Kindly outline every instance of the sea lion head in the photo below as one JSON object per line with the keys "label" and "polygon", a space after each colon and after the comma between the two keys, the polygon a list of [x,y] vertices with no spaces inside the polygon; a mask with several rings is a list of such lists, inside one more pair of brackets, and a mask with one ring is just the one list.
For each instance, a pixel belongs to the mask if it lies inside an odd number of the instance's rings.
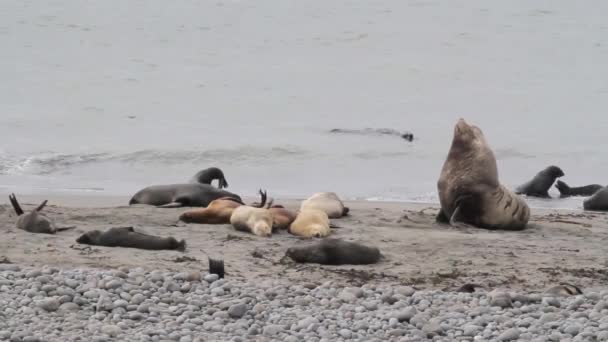
{"label": "sea lion head", "polygon": [[566,174],[562,171],[562,169],[556,166],[552,165],[548,167],[542,172],[553,178],[557,178],[562,177]]}
{"label": "sea lion head", "polygon": [[459,147],[466,150],[481,146],[486,144],[485,138],[482,132],[476,125],[470,125],[462,118],[458,120],[455,126],[452,145],[452,149]]}
{"label": "sea lion head", "polygon": [[317,246],[312,246],[290,247],[286,252],[286,256],[290,258],[294,261],[298,263],[324,263],[326,260],[326,256],[322,249]]}
{"label": "sea lion head", "polygon": [[97,230],[93,230],[81,235],[81,236],[76,239],[76,242],[82,244],[93,244],[98,238],[101,234],[101,231]]}
{"label": "sea lion head", "polygon": [[[179,216],[179,221],[181,221],[187,223],[191,223],[195,220],[193,220],[193,215],[192,211],[188,211],[183,213]],[[202,212],[197,213],[197,216],[201,217],[206,215],[204,211],[200,211]]]}
{"label": "sea lion head", "polygon": [[254,224],[253,229],[252,227],[252,232],[256,235],[264,237],[270,237],[272,233],[272,219],[270,223],[265,220],[260,220]]}

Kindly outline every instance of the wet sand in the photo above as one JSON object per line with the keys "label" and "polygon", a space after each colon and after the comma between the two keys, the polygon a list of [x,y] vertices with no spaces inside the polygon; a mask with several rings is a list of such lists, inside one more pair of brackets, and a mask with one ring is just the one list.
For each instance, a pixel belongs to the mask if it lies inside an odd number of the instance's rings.
{"label": "wet sand", "polygon": [[[368,282],[411,285],[419,289],[453,289],[465,283],[478,283],[488,288],[503,287],[515,289],[542,290],[559,282],[569,282],[585,288],[606,285],[608,278],[606,256],[608,252],[608,215],[574,210],[533,209],[529,228],[520,232],[492,231],[477,229],[456,229],[433,222],[439,206],[413,203],[375,202],[347,202],[351,215],[332,222],[341,228],[334,229],[331,236],[378,246],[384,257],[379,264],[364,266],[324,266],[312,264],[295,264],[283,257],[288,247],[312,242],[283,232],[264,238],[236,231],[229,225],[211,225],[187,224],[177,221],[178,215],[189,208],[162,209],[146,206],[126,207],[129,198],[93,196],[54,196],[50,197],[45,213],[56,220],[58,226],[77,226],[72,230],[52,235],[26,233],[15,228],[16,216],[6,199],[0,207],[0,262],[6,258],[13,263],[32,266],[51,265],[63,268],[94,267],[100,268],[141,267],[145,269],[188,270],[207,270],[207,256],[225,259],[227,277],[250,280],[279,279],[288,281],[321,283],[330,280],[343,284],[361,285]],[[187,240],[187,251],[152,251],[124,248],[110,248],[76,244],[75,239],[87,230],[133,225],[139,231],[160,236],[171,236]],[[19,196],[25,211],[32,208],[46,196]],[[291,209],[299,208],[298,200],[274,200]]]}

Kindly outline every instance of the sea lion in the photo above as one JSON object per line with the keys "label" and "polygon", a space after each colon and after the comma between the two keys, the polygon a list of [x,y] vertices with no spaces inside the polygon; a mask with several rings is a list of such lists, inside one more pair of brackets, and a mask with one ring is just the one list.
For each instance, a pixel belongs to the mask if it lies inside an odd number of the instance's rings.
{"label": "sea lion", "polygon": [[174,250],[185,251],[186,245],[185,240],[178,241],[173,237],[164,238],[150,235],[134,231],[134,227],[116,227],[108,229],[104,232],[97,230],[90,231],[82,235],[76,239],[76,243],[110,247],[122,247],[143,249],[150,250]]}
{"label": "sea lion", "polygon": [[375,247],[370,247],[357,243],[349,242],[339,239],[328,238],[311,245],[291,247],[286,251],[286,256],[298,263],[315,263],[327,265],[343,265],[348,264],[352,265],[371,264],[378,262],[381,256],[379,249]]}
{"label": "sea lion", "polygon": [[296,213],[293,212],[285,208],[281,205],[272,205],[268,210],[270,211],[273,217],[273,231],[280,230],[284,230],[289,229],[290,226],[297,217]]}
{"label": "sea lion", "polygon": [[63,231],[75,228],[76,227],[62,227],[58,228],[53,221],[40,211],[47,205],[47,200],[45,200],[36,208],[28,213],[24,213],[14,194],[9,195],[9,199],[18,217],[16,224],[16,228],[33,233],[54,234],[59,231]]}
{"label": "sea lion", "polygon": [[562,284],[554,286],[548,289],[544,292],[544,295],[565,296],[581,295],[583,293],[580,288],[574,285],[566,283],[562,283]]}
{"label": "sea lion", "polygon": [[324,211],[310,208],[309,209],[301,210],[297,215],[295,219],[288,228],[289,233],[297,236],[309,238],[316,237],[327,237],[330,233],[330,221],[328,216]]}
{"label": "sea lion", "polygon": [[585,210],[598,211],[608,211],[608,187],[603,187],[592,195],[592,196],[583,201],[583,207]]}
{"label": "sea lion", "polygon": [[243,205],[241,205],[233,210],[230,218],[230,222],[235,229],[239,231],[250,232],[256,235],[266,237],[270,237],[272,233],[273,221],[272,215],[268,209],[264,208],[259,208]]}
{"label": "sea lion", "polygon": [[358,129],[342,129],[336,128],[329,131],[331,133],[355,134],[362,135],[391,135],[401,137],[401,138],[410,142],[413,141],[414,135],[410,132],[401,132],[394,129],[386,128],[382,128],[376,129],[372,128]]}
{"label": "sea lion", "polygon": [[300,208],[301,210],[312,209],[316,209],[324,211],[328,216],[330,218],[339,218],[348,214],[349,208],[344,206],[344,205],[335,192],[320,192],[314,194],[310,197],[302,202]]}
{"label": "sea lion", "polygon": [[604,186],[597,184],[592,184],[584,186],[578,187],[571,187],[564,182],[559,179],[554,186],[560,191],[560,197],[579,196],[590,196],[592,195],[604,187]]}
{"label": "sea lion", "polygon": [[437,184],[441,208],[437,218],[438,222],[448,222],[452,225],[471,225],[482,228],[491,229],[520,230],[525,228],[530,216],[529,207],[521,197],[515,194],[499,183],[496,159],[481,130],[476,126],[467,124],[464,119],[460,119],[455,126],[452,144],[442,170]]}
{"label": "sea lion", "polygon": [[[224,197],[211,201],[206,208],[189,210],[180,215],[179,220],[188,223],[211,224],[229,224],[232,213],[236,208],[242,205],[245,205],[243,201],[229,197]],[[260,190],[261,202],[252,204],[251,206],[261,208],[266,204],[267,196],[265,191]]]}
{"label": "sea lion", "polygon": [[522,194],[533,197],[550,198],[548,191],[553,184],[557,178],[564,176],[564,173],[559,167],[552,165],[539,172],[535,175],[533,179],[521,185],[516,189],[515,194]]}
{"label": "sea lion", "polygon": [[222,170],[216,167],[211,167],[206,169],[205,169],[198,172],[191,178],[190,183],[211,184],[213,180],[218,179],[218,189],[228,188],[228,183],[225,178],[224,174]]}

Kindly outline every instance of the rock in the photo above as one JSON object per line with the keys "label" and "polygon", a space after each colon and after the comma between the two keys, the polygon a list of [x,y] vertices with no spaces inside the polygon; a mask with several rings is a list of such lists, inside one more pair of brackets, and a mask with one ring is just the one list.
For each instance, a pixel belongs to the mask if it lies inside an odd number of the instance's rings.
{"label": "rock", "polygon": [[247,305],[243,303],[239,303],[241,304],[235,304],[230,306],[228,310],[228,313],[230,317],[235,318],[240,318],[246,314],[247,310]]}
{"label": "rock", "polygon": [[497,290],[494,290],[488,294],[489,300],[489,305],[492,306],[497,306],[503,308],[507,308],[512,307],[512,301],[509,293]]}
{"label": "rock", "polygon": [[466,336],[474,337],[478,332],[482,330],[483,329],[479,326],[471,324],[468,324],[463,327],[463,335]]}
{"label": "rock", "polygon": [[416,290],[409,286],[399,286],[393,291],[396,291],[394,292],[403,296],[408,297],[412,296],[416,291]]}
{"label": "rock", "polygon": [[68,302],[61,304],[58,309],[60,310],[58,311],[76,311],[80,310],[80,306],[78,304],[72,302]]}
{"label": "rock", "polygon": [[541,300],[544,305],[556,307],[561,307],[560,301],[557,298],[553,297],[545,297]]}
{"label": "rock", "polygon": [[439,323],[439,322],[432,320],[432,321],[424,325],[422,329],[423,333],[428,337],[433,337],[439,335],[443,333],[443,329]]}
{"label": "rock", "polygon": [[57,310],[60,307],[60,303],[57,299],[51,298],[47,299],[44,299],[37,302],[36,305],[42,309],[46,311],[52,312]]}
{"label": "rock", "polygon": [[579,333],[581,329],[581,328],[579,325],[575,324],[571,324],[566,327],[563,332],[572,336],[577,336]]}
{"label": "rock", "polygon": [[398,312],[393,316],[398,319],[399,322],[405,322],[403,321],[409,322],[418,312],[416,308],[412,306],[410,306]]}
{"label": "rock", "polygon": [[263,330],[263,335],[272,337],[278,334],[283,331],[283,328],[282,327],[278,325],[271,324],[266,326],[265,326]]}
{"label": "rock", "polygon": [[115,337],[119,335],[121,333],[122,329],[115,325],[105,325],[101,327],[100,331],[104,334],[108,335],[111,337]]}
{"label": "rock", "polygon": [[498,338],[499,341],[511,341],[519,339],[520,333],[519,329],[515,328],[510,328],[499,335]]}
{"label": "rock", "polygon": [[213,283],[219,279],[219,276],[216,274],[206,274],[203,279],[208,283]]}
{"label": "rock", "polygon": [[350,330],[346,329],[342,329],[339,331],[339,335],[344,338],[346,339],[350,339],[352,335],[352,332]]}

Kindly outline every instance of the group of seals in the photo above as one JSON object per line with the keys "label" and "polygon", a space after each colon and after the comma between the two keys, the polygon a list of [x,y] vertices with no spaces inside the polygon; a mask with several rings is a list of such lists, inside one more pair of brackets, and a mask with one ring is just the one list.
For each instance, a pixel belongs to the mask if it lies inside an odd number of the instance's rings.
{"label": "group of seals", "polygon": [[92,230],[82,235],[75,240],[79,243],[99,246],[112,247],[122,247],[143,249],[152,250],[174,250],[185,251],[186,244],[185,240],[178,240],[172,237],[163,238],[142,233],[135,231],[133,227],[118,227],[111,228],[103,232],[98,230]]}
{"label": "group of seals", "polygon": [[490,229],[521,230],[525,228],[530,217],[530,209],[523,199],[499,183],[496,159],[481,130],[476,126],[467,124],[464,119],[460,119],[455,126],[453,140],[437,184],[441,209],[437,217],[437,221],[457,225],[472,225],[477,227]]}
{"label": "group of seals", "polygon": [[362,135],[391,135],[400,137],[405,140],[410,142],[413,141],[414,137],[413,133],[409,132],[400,132],[394,129],[386,128],[375,129],[371,128],[359,129],[342,129],[336,128],[329,131],[331,133],[355,134]]}
{"label": "group of seals", "polygon": [[516,190],[516,194],[522,194],[533,197],[550,198],[548,191],[551,187],[557,178],[562,177],[565,175],[561,168],[556,166],[552,165],[537,173],[533,179],[519,186]]}
{"label": "group of seals", "polygon": [[[213,167],[198,172],[192,179],[190,183],[184,183],[164,185],[156,185],[147,187],[137,192],[130,200],[129,205],[138,204],[146,204],[166,208],[173,208],[186,206],[197,207],[207,207],[213,200],[221,198],[232,198],[242,202],[240,196],[222,189],[228,186],[227,182],[222,171],[218,168]],[[218,188],[212,186],[211,182],[216,179],[218,180]]]}

